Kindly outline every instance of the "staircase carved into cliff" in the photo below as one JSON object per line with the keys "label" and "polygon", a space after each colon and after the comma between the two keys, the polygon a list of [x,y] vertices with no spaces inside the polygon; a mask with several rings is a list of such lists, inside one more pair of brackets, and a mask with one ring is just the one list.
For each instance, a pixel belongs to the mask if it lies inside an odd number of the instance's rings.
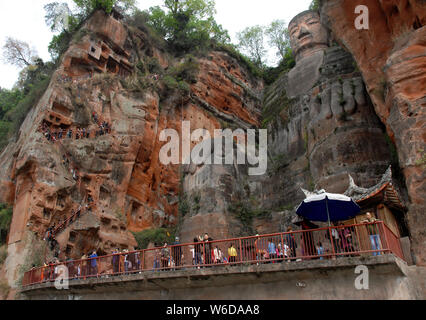
{"label": "staircase carved into cliff", "polygon": [[[71,171],[73,178],[77,182],[77,187],[80,191],[84,199],[83,203],[86,203],[83,208],[81,204],[79,209],[54,229],[52,230],[51,235],[54,238],[65,230],[70,227],[83,215],[88,212],[92,211],[95,206],[93,199],[91,195],[91,191],[85,186],[81,177],[78,173],[80,172],[78,167],[77,162],[72,153],[68,152],[67,148],[63,144],[59,138],[55,138],[53,141],[53,145],[58,146],[60,154],[64,155],[63,156],[63,164],[68,171],[70,167],[73,168]],[[108,132],[106,128],[102,128],[100,124],[104,122],[102,118],[100,118],[96,115],[93,119],[95,123],[99,126],[101,130],[106,129],[105,131]],[[52,135],[50,128],[44,131],[47,132],[51,137]],[[85,138],[84,135],[81,139]],[[82,193],[85,193],[84,197]],[[98,136],[96,133],[96,137]]]}

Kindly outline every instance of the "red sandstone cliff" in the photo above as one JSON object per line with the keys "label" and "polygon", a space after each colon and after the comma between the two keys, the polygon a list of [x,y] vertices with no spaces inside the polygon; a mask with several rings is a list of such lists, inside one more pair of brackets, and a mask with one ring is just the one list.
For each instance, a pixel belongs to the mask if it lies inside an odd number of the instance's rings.
{"label": "red sandstone cliff", "polygon": [[390,1],[372,0],[362,1],[369,8],[369,30],[357,30],[353,24],[356,18],[355,7],[359,4],[355,1],[335,0],[327,0],[322,3],[322,18],[332,31],[336,40],[353,55],[363,76],[377,114],[386,126],[389,135],[396,144],[400,165],[404,173],[410,201],[410,207],[408,217],[414,249],[419,264],[425,264],[426,258],[424,251],[426,244],[425,227],[425,198],[426,194],[425,169],[426,130],[425,126],[426,116],[426,6],[425,1],[409,0],[398,0]]}
{"label": "red sandstone cliff", "polygon": [[[259,124],[260,100],[243,94],[245,90],[252,90],[258,96],[263,88],[263,83],[253,78],[236,60],[223,52],[212,52],[203,58],[190,57],[194,80],[189,93],[183,93],[166,87],[163,80],[168,74],[169,68],[182,66],[186,59],[174,59],[163,50],[151,44],[147,34],[99,11],[94,14],[80,31],[81,39],[74,41],[62,58],[60,67],[54,74],[46,92],[27,117],[19,133],[19,139],[6,148],[0,158],[2,169],[0,176],[2,200],[15,205],[8,246],[9,257],[6,262],[7,277],[11,285],[18,277],[20,265],[27,267],[33,253],[46,257],[53,255],[43,241],[44,233],[49,226],[60,225],[83,205],[81,213],[57,233],[61,258],[67,257],[78,258],[90,250],[97,249],[99,254],[108,254],[115,248],[133,248],[137,246],[131,231],[172,226],[177,223],[180,179],[180,166],[163,166],[158,159],[160,150],[165,143],[159,141],[159,134],[164,128],[181,130],[181,121],[190,120],[192,129],[204,128],[212,132],[221,127],[221,123],[234,121],[246,127]],[[53,144],[40,130],[43,126],[53,132],[63,129],[65,137],[69,129],[73,131],[73,139],[64,138]],[[110,123],[111,131],[101,136],[94,136],[100,125],[94,121],[94,113],[98,121]],[[137,66],[145,66],[150,63],[158,64],[155,73],[139,72]],[[92,133],[88,138],[74,139],[78,127]],[[85,209],[85,204],[90,204],[90,210]],[[76,178],[72,173],[73,169],[77,170]]]}
{"label": "red sandstone cliff", "polygon": [[[82,29],[80,39],[71,44],[42,99],[30,112],[21,128],[18,140],[7,147],[0,156],[0,200],[15,205],[10,233],[6,269],[10,285],[19,277],[19,265],[26,267],[34,255],[51,256],[43,240],[45,230],[53,224],[59,225],[92,199],[91,209],[72,221],[57,236],[62,257],[78,258],[89,250],[98,249],[100,254],[110,253],[114,247],[132,248],[137,245],[131,231],[175,225],[182,218],[181,233],[183,241],[191,241],[194,236],[207,231],[215,239],[238,235],[242,225],[229,211],[229,204],[249,199],[259,207],[273,210],[268,219],[258,219],[253,223],[259,233],[277,232],[290,215],[279,210],[302,199],[301,189],[311,184],[337,192],[343,192],[348,185],[347,174],[352,174],[365,187],[373,186],[389,164],[390,158],[380,120],[396,143],[401,166],[404,171],[411,203],[409,217],[419,261],[423,259],[420,249],[424,244],[424,150],[425,35],[419,2],[412,1],[399,8],[400,18],[395,15],[395,10],[372,0],[370,15],[379,18],[371,20],[369,33],[353,29],[354,7],[347,1],[324,1],[321,17],[330,27],[334,37],[354,55],[360,70],[355,70],[351,56],[338,47],[326,48],[323,54],[315,55],[309,68],[295,68],[294,73],[300,72],[301,78],[284,75],[265,92],[262,81],[254,78],[246,68],[224,51],[213,51],[202,57],[175,58],[162,47],[154,44],[146,33],[101,12],[95,13]],[[277,168],[262,177],[249,178],[244,168],[233,166],[163,166],[159,160],[159,151],[165,143],[159,141],[159,133],[166,128],[181,131],[181,121],[190,121],[192,129],[205,128],[213,135],[213,130],[224,127],[260,127],[261,109],[279,104],[286,104],[269,125],[270,165]],[[91,137],[82,139],[64,139],[59,143],[51,143],[39,129],[43,122],[53,130],[84,128],[91,131]],[[186,65],[192,65],[190,89],[184,92],[168,87],[164,78]],[[198,206],[193,203],[186,217],[179,217],[178,205],[180,192],[186,192],[189,199],[198,198]],[[99,128],[93,117],[93,112],[111,125],[111,132],[101,136],[93,135]],[[307,75],[313,83],[304,91],[289,98],[286,94],[300,87],[300,79]],[[73,168],[78,170],[77,180],[70,173]],[[153,64],[157,70],[150,72],[147,66]],[[366,94],[361,74],[367,86]]]}

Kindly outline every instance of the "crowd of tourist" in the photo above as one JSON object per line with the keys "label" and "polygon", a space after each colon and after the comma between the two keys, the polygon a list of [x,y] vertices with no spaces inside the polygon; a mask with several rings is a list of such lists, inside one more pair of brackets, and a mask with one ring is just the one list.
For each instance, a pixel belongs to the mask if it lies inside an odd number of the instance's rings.
{"label": "crowd of tourist", "polygon": [[[59,275],[59,271],[61,266],[66,266],[68,272],[68,276],[71,280],[90,277],[98,277],[98,262],[97,260],[98,256],[96,251],[93,251],[83,255],[79,261],[75,261],[69,258],[65,258],[63,262],[57,257],[49,262],[45,262],[41,270],[40,274],[41,282],[55,281],[55,280]],[[35,266],[32,267],[35,269]]]}
{"label": "crowd of tourist", "polygon": [[[91,138],[92,133],[90,129],[82,128],[78,127],[74,132],[71,128],[67,130],[60,128],[53,132],[45,121],[40,125],[39,132],[43,132],[43,134],[47,140],[54,143],[62,140],[66,138],[78,140],[86,138]],[[94,133],[95,138],[111,133],[111,126],[107,121],[102,121],[96,112],[92,112],[92,117],[93,121],[98,125],[98,130],[95,130]],[[75,181],[79,181],[80,176],[77,168],[70,160],[70,155],[66,154],[63,154],[62,158],[62,163],[69,171]]]}
{"label": "crowd of tourist", "polygon": [[55,258],[58,258],[60,253],[59,244],[55,236],[55,224],[52,224],[54,225],[50,227],[46,230],[45,234],[44,241],[47,241],[48,249],[49,247],[50,251],[54,251],[54,254]]}
{"label": "crowd of tourist", "polygon": [[78,140],[83,139],[88,139],[92,137],[96,138],[111,133],[111,125],[106,121],[101,120],[101,119],[96,112],[92,112],[92,119],[98,126],[97,130],[92,131],[89,129],[78,127],[74,130],[72,128],[66,129],[60,128],[54,131],[50,128],[48,124],[44,121],[39,128],[39,132],[42,132],[47,140],[54,143],[61,140],[65,139],[65,138]]}
{"label": "crowd of tourist", "polygon": [[[68,267],[70,279],[85,279],[89,277],[96,277],[113,276],[140,273],[152,264],[152,271],[167,271],[188,268],[210,268],[216,265],[236,265],[241,262],[259,264],[279,263],[315,259],[336,259],[335,255],[340,256],[356,255],[360,250],[359,244],[353,239],[356,232],[353,226],[345,226],[340,223],[331,228],[325,228],[321,241],[314,242],[314,238],[318,240],[319,233],[314,237],[311,231],[302,223],[302,230],[295,232],[290,226],[284,234],[269,236],[256,236],[239,240],[215,241],[207,234],[195,237],[192,244],[181,245],[179,237],[170,245],[166,243],[161,247],[140,251],[121,250],[117,248],[108,256],[98,257],[96,250],[85,254],[77,262],[67,258],[63,262]],[[377,225],[370,224],[377,221],[369,212],[367,218],[362,222],[367,224],[360,232],[366,232],[371,241],[371,249],[374,255],[380,255],[381,244],[378,235]],[[57,258],[42,267],[43,279],[49,279],[55,275],[57,266],[60,262]],[[57,245],[53,230],[58,230],[53,226],[47,230],[45,239],[53,245]],[[330,252],[330,245],[334,251]]]}
{"label": "crowd of tourist", "polygon": [[113,274],[118,274],[122,273],[126,274],[137,270],[141,271],[141,267],[140,252],[136,251],[130,253],[128,249],[124,249],[121,253],[118,247],[113,253],[112,259],[111,261],[113,269]]}
{"label": "crowd of tourist", "polygon": [[[59,141],[65,138],[73,139],[74,138],[77,140],[85,138],[90,138],[92,132],[88,129],[77,128],[74,134],[72,129],[65,130],[61,128],[53,132],[45,121],[40,125],[39,131],[43,133],[47,140],[54,142]],[[64,221],[60,221],[58,227],[52,226],[47,229],[44,239],[48,242],[49,247],[53,251],[58,245],[55,234],[67,227],[68,224],[73,222],[80,217],[82,210],[82,204],[77,211],[72,210],[70,218],[64,218]],[[109,123],[101,120],[97,113],[93,111],[92,115],[93,121],[99,126],[99,130],[95,131],[95,137],[101,136],[106,134],[111,133],[111,127]],[[68,170],[75,181],[79,181],[80,177],[77,166],[74,165],[70,159],[71,156],[67,153],[62,154],[62,165]],[[92,197],[88,195],[87,203],[84,207],[85,211],[90,211],[93,201]],[[58,255],[57,251],[56,249],[55,256]]]}

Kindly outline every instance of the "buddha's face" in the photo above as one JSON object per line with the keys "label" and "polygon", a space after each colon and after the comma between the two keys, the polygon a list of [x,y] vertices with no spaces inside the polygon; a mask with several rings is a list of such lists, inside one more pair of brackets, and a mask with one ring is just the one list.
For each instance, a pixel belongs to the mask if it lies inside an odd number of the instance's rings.
{"label": "buddha's face", "polygon": [[306,12],[291,22],[289,26],[290,39],[292,48],[297,61],[307,56],[318,49],[326,48],[328,45],[328,34],[326,29],[322,25],[318,13],[314,12]]}

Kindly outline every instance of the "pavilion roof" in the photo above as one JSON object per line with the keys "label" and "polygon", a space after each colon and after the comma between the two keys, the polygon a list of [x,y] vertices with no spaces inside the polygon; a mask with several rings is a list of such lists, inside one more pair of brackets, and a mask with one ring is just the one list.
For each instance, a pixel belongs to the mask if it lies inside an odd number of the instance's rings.
{"label": "pavilion roof", "polygon": [[364,204],[368,202],[381,202],[398,208],[404,211],[405,207],[392,181],[392,171],[390,166],[383,176],[379,183],[372,187],[368,188],[363,188],[356,185],[353,178],[349,175],[350,184],[348,189],[344,194],[350,197],[360,205]]}

